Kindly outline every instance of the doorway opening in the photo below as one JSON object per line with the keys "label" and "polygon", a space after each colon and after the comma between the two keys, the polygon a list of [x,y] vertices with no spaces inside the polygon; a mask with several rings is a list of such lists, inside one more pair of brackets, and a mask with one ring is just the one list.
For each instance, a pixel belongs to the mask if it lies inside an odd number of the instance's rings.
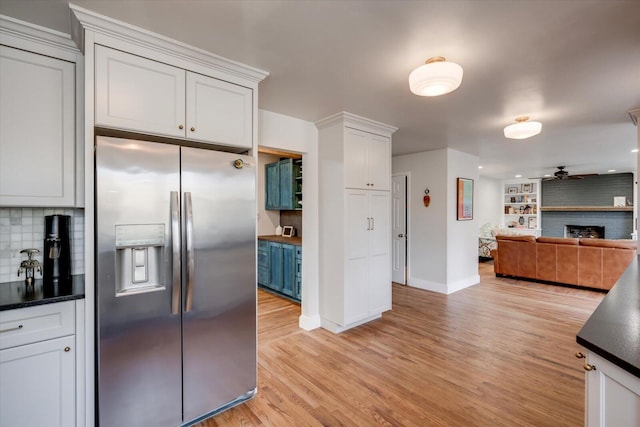
{"label": "doorway opening", "polygon": [[258,222],[257,226],[258,270],[257,282],[259,288],[274,295],[300,304],[302,297],[302,247],[303,229],[302,225],[303,205],[303,173],[304,169],[301,154],[259,147],[258,154],[257,188],[258,196]]}

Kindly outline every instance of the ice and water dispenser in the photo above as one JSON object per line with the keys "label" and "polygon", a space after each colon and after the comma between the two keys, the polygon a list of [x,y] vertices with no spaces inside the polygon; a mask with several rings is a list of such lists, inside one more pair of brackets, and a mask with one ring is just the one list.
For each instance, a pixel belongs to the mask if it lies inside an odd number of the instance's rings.
{"label": "ice and water dispenser", "polygon": [[124,224],[115,226],[116,266],[116,296],[122,296],[140,293],[157,291],[165,289],[163,277],[163,253],[165,246],[165,224]]}

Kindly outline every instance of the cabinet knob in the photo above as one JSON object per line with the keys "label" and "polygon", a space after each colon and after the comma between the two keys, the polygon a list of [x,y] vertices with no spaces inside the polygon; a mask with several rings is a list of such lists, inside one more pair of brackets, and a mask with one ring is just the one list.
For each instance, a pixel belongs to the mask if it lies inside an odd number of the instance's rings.
{"label": "cabinet knob", "polygon": [[588,363],[585,363],[583,367],[585,371],[589,371],[596,370],[596,368],[595,366]]}
{"label": "cabinet knob", "polygon": [[195,131],[195,127],[191,127],[190,129],[192,132]]}
{"label": "cabinet knob", "polygon": [[178,126],[180,130],[184,129],[184,126],[181,124]]}
{"label": "cabinet knob", "polygon": [[585,358],[585,355],[580,351],[579,351],[575,353],[575,357],[580,359]]}
{"label": "cabinet knob", "polygon": [[71,350],[70,347],[69,348],[68,346],[64,348],[65,353],[66,352],[69,352]]}

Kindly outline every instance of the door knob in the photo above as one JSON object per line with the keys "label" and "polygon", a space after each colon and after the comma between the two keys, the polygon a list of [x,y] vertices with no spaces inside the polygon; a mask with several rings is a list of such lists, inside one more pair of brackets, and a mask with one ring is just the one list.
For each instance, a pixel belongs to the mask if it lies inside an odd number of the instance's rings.
{"label": "door knob", "polygon": [[397,236],[400,238],[404,238],[405,236],[405,234],[402,234],[402,233]]}

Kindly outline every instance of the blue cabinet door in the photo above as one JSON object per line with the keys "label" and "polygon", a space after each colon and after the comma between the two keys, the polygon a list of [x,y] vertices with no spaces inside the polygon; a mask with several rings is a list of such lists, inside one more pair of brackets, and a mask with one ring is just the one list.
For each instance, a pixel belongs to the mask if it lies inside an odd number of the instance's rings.
{"label": "blue cabinet door", "polygon": [[283,255],[282,244],[273,242],[269,242],[269,281],[268,285],[270,288],[279,292],[282,290],[283,278]]}
{"label": "blue cabinet door", "polygon": [[296,246],[295,273],[295,279],[294,292],[293,297],[298,300],[301,300],[302,271],[302,250],[301,246]]}
{"label": "blue cabinet door", "polygon": [[293,185],[294,180],[293,177],[293,164],[292,159],[286,159],[279,162],[279,175],[280,183],[279,181],[280,191],[280,209],[285,210],[291,210],[294,208]]}
{"label": "blue cabinet door", "polygon": [[265,209],[270,210],[280,210],[280,170],[279,161],[265,165],[265,190],[266,194],[265,201]]}
{"label": "blue cabinet door", "polygon": [[269,254],[268,241],[258,240],[257,263],[257,267],[258,271],[257,278],[258,284],[265,286],[268,286],[269,282]]}
{"label": "blue cabinet door", "polygon": [[281,292],[286,295],[290,296],[294,296],[295,280],[295,245],[282,244],[282,287]]}

